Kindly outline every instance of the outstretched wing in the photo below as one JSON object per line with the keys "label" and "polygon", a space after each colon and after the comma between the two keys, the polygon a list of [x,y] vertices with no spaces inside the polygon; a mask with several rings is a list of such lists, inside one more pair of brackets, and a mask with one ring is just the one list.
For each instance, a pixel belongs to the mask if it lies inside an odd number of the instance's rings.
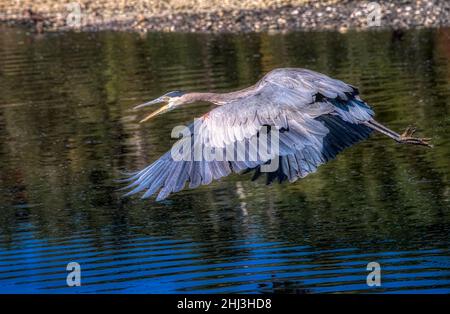
{"label": "outstretched wing", "polygon": [[[190,125],[191,134],[177,142],[172,150],[150,165],[130,178],[131,184],[127,187],[132,189],[127,195],[145,191],[143,198],[149,197],[159,191],[157,200],[162,200],[172,193],[182,190],[188,181],[191,188],[210,183],[233,172],[255,170],[255,179],[261,172],[261,166],[275,158],[279,158],[279,167],[267,175],[269,183],[276,179],[294,181],[316,171],[318,166],[333,158],[343,149],[369,136],[371,129],[361,123],[371,119],[373,112],[358,96],[358,91],[353,87],[342,82],[312,71],[301,69],[279,69],[269,73],[248,93],[214,109]],[[278,151],[275,156],[260,156],[251,158],[245,154],[239,158],[235,152],[240,150],[250,151],[264,126],[268,126],[279,131]],[[224,158],[218,159],[194,158],[193,152],[206,150]],[[175,150],[189,157],[180,160],[172,155]],[[226,153],[233,149],[232,155]]]}
{"label": "outstretched wing", "polygon": [[209,146],[220,147],[253,136],[259,131],[262,125],[269,125],[281,129],[288,129],[288,119],[296,119],[315,118],[325,114],[332,114],[339,115],[344,121],[352,123],[360,123],[371,119],[373,112],[368,105],[359,98],[357,89],[341,81],[333,79],[319,73],[304,69],[278,69],[269,73],[258,83],[250,94],[232,101],[213,110],[205,116],[206,118],[199,130]]}

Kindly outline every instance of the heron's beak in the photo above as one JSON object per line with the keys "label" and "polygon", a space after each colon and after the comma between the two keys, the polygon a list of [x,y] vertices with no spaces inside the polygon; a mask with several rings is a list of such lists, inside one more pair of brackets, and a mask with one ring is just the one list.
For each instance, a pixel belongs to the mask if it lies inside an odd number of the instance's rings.
{"label": "heron's beak", "polygon": [[[166,104],[140,121],[139,123],[142,123],[146,121],[155,116],[171,110],[172,109],[170,105],[171,104]],[[162,96],[154,100],[144,103],[133,108],[135,110],[145,107],[153,105],[159,103],[168,101],[166,97]]]}
{"label": "heron's beak", "polygon": [[138,123],[142,123],[150,119],[155,116],[166,112],[171,110],[172,108],[171,109],[168,103],[157,110],[153,112],[149,115],[147,116]]}
{"label": "heron's beak", "polygon": [[159,103],[166,101],[162,98],[164,97],[160,97],[158,98],[153,100],[134,107],[133,109],[135,110],[148,106]]}

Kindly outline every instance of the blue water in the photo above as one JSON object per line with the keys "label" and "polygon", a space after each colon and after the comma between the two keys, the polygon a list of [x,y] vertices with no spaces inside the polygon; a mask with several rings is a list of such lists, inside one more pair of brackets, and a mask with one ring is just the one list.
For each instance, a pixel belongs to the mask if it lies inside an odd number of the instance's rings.
{"label": "blue water", "polygon": [[[0,293],[450,293],[450,208],[449,204],[450,146],[450,29],[409,31],[401,36],[388,32],[313,33],[226,35],[100,33],[28,34],[25,30],[1,26],[0,31],[0,215]],[[320,167],[317,173],[295,183],[266,186],[263,181],[250,182],[251,175],[234,175],[210,185],[177,193],[164,202],[122,197],[118,181],[124,171],[135,170],[154,160],[171,147],[171,128],[181,123],[185,124],[212,108],[206,104],[197,104],[171,112],[146,124],[136,123],[142,116],[129,108],[171,90],[231,90],[250,85],[268,71],[281,66],[305,67],[326,73],[360,87],[362,97],[372,105],[378,120],[399,131],[411,124],[418,126],[420,134],[433,138],[434,149],[398,145],[386,137],[377,135],[345,151],[334,161]],[[81,287],[69,287],[66,282],[69,262],[78,262],[81,268]],[[381,286],[369,287],[366,282],[369,262],[378,262],[381,268]]]}
{"label": "blue water", "polygon": [[[409,251],[374,252],[368,253],[357,248],[339,248],[318,250],[308,245],[300,246],[287,242],[265,241],[257,236],[242,240],[209,243],[182,239],[177,240],[161,237],[141,236],[136,230],[118,238],[107,232],[102,232],[102,247],[95,246],[95,239],[90,232],[80,233],[70,237],[48,240],[37,240],[33,232],[23,231],[9,249],[1,253],[0,278],[2,292],[12,293],[35,292],[48,293],[121,293],[125,292],[134,293],[243,293],[266,292],[311,293],[332,292],[396,292],[429,293],[448,292],[450,279],[448,251],[437,249],[428,249]],[[68,261],[76,261],[81,265],[82,283],[80,287],[68,287],[65,281],[68,273],[65,268]],[[366,280],[368,273],[366,266],[371,261],[377,261],[382,267],[382,287],[367,287]],[[233,253],[217,259],[217,252],[222,250]]]}

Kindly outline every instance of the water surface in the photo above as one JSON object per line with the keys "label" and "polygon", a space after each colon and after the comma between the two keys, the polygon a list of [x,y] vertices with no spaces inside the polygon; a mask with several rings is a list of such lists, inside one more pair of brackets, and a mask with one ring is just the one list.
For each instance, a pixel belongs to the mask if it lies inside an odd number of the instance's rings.
{"label": "water surface", "polygon": [[[450,161],[450,29],[410,31],[405,33],[378,32],[262,34],[237,35],[139,34],[106,32],[33,35],[20,29],[0,27],[0,292],[59,293],[159,293],[182,292],[280,293],[363,292],[390,293],[450,293],[450,260],[449,245],[450,223],[449,189]],[[337,159],[319,168],[318,172],[294,184],[265,186],[264,181],[250,182],[251,175],[233,175],[211,185],[173,195],[164,202],[121,197],[117,180],[123,171],[137,169],[156,159],[171,147],[170,132],[174,126],[187,123],[211,109],[210,105],[200,103],[178,109],[145,124],[138,124],[140,113],[129,110],[135,105],[175,89],[195,91],[229,91],[250,85],[271,69],[284,66],[306,67],[346,81],[360,88],[363,98],[373,106],[379,120],[399,132],[411,124],[418,126],[422,134],[433,138],[434,149],[398,145],[380,134],[341,153]],[[66,264],[77,261],[82,267],[82,287],[66,287]],[[382,269],[382,287],[366,286],[367,263],[377,261]]]}

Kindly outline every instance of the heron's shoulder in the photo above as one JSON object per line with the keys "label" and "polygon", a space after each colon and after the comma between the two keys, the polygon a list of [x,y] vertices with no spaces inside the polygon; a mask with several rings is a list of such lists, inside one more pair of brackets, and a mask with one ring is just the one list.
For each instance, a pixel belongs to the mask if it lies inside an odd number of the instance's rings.
{"label": "heron's shoulder", "polygon": [[312,70],[301,68],[277,68],[267,73],[260,81],[259,86],[272,85],[283,86],[289,88],[295,88],[316,93],[325,90],[337,92],[338,94],[345,93],[349,93],[354,95],[358,94],[358,89],[351,85],[338,79],[332,78],[326,75]]}
{"label": "heron's shoulder", "polygon": [[285,78],[291,78],[295,79],[304,78],[312,78],[333,79],[328,76],[324,74],[308,69],[302,68],[295,68],[289,67],[287,68],[278,68],[274,69],[269,72],[263,77],[262,81],[270,81],[274,79]]}

